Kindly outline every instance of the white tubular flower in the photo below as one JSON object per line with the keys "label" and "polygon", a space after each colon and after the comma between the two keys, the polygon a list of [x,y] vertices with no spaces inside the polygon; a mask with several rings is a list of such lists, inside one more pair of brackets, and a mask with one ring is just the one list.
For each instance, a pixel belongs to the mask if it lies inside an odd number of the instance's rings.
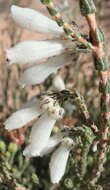
{"label": "white tubular flower", "polygon": [[[30,136],[30,144],[26,149],[23,154],[29,157],[34,156],[40,156],[41,153],[47,144],[52,131],[54,125],[57,119],[62,119],[64,111],[64,109],[60,107],[60,106],[56,100],[55,100],[49,96],[45,95],[40,101],[38,100],[35,101],[35,100],[30,103],[28,103],[25,105],[24,105],[22,109],[12,114],[13,115],[9,117],[4,124],[5,124],[5,128],[10,131],[11,130],[19,128],[25,125],[29,122],[34,119],[38,119],[37,118],[40,114],[41,116],[37,121],[32,128]],[[56,143],[57,145],[57,139],[55,143],[53,143],[52,146]],[[42,104],[42,108],[41,110],[41,106]],[[50,149],[49,146],[48,149]]]}
{"label": "white tubular flower", "polygon": [[58,134],[54,135],[51,137],[50,137],[46,146],[42,151],[40,155],[41,157],[53,151],[56,146],[62,141],[63,137],[61,134],[57,135]]}
{"label": "white tubular flower", "polygon": [[53,184],[58,183],[59,183],[59,182],[63,176],[65,172],[66,168],[67,161],[69,156],[70,151],[73,144],[73,140],[69,138],[64,138],[63,142],[62,143],[58,149],[54,152],[51,158],[49,166],[50,168],[50,175],[51,181]]}
{"label": "white tubular flower", "polygon": [[65,89],[65,85],[63,79],[59,76],[61,75],[56,75],[52,82],[53,87],[58,90],[61,91],[59,90],[64,90]]}
{"label": "white tubular flower", "polygon": [[46,114],[42,115],[39,119],[34,125],[32,128],[32,130],[30,136],[30,142],[31,140],[30,147],[30,154],[33,156],[40,156],[40,154],[41,152],[48,142],[50,136],[54,125],[56,121],[57,120],[53,119]]}
{"label": "white tubular flower", "polygon": [[[57,145],[62,141],[63,137],[63,135],[59,134],[58,136],[57,134],[52,136],[49,138],[49,139],[47,144],[44,148],[40,153],[40,157],[41,157],[52,152]],[[23,152],[23,155],[29,158],[32,157],[31,149],[31,145],[28,145]]]}
{"label": "white tubular flower", "polygon": [[[51,99],[50,97],[46,99],[45,95],[44,97],[45,97],[43,101],[44,105],[46,105],[45,109],[45,112],[34,125],[32,128],[32,130],[30,136],[30,146],[24,151],[24,155],[27,155],[28,157],[35,156],[41,156],[43,154],[42,152],[46,146],[48,147],[47,149],[53,148],[49,145],[50,147],[47,146],[48,142],[50,136],[54,125],[56,121],[57,120],[62,118],[63,117],[63,113],[58,113],[56,114],[55,110],[54,112],[53,114],[53,109],[56,110],[55,109],[58,105],[57,106],[53,104],[53,100],[51,104]],[[56,145],[57,144],[57,140],[52,140],[55,141],[52,146],[54,146],[56,142]],[[59,106],[59,108],[63,110],[64,109]],[[44,101],[45,99],[45,103]]]}
{"label": "white tubular flower", "polygon": [[63,29],[56,24],[56,22],[43,15],[39,12],[29,8],[24,8],[13,5],[11,8],[11,14],[14,21],[20,26],[32,31],[43,33],[56,34],[54,35],[61,34],[63,33]]}
{"label": "white tubular flower", "polygon": [[33,66],[25,71],[24,72],[21,76],[20,79],[20,84],[24,86],[32,85],[36,84],[40,84],[41,83],[53,72],[55,72],[60,68],[66,65],[66,64],[70,64],[72,62],[71,57],[69,54],[63,54],[61,55],[56,56],[58,57],[53,57],[48,60],[48,61],[41,64],[37,64],[36,66]]}
{"label": "white tubular flower", "polygon": [[27,108],[27,104],[23,106],[25,107],[23,108],[22,109],[15,112],[5,121],[4,126],[5,124],[5,129],[9,130],[10,131],[15,129],[20,128],[27,124],[28,122],[32,121],[32,120],[37,118],[41,113],[39,102],[37,100],[33,100],[35,101],[30,102]]}
{"label": "white tubular flower", "polygon": [[[65,65],[70,63],[70,59],[72,63],[71,55],[72,57],[71,52],[73,52],[74,48],[74,44],[72,41],[68,40],[63,40],[61,37],[65,35],[62,28],[57,25],[56,22],[43,15],[37,11],[27,8],[23,8],[13,5],[11,8],[11,14],[13,19],[16,23],[22,27],[23,27],[32,31],[52,34],[59,35],[59,38],[51,40],[37,41],[29,41],[21,42],[6,51],[6,54],[7,62],[11,64],[31,64],[35,63],[41,59],[46,59],[52,57],[52,58],[45,63],[37,65],[27,69],[21,77],[20,84],[24,87],[25,85],[38,84],[42,83],[52,72],[56,72],[59,68]],[[58,57],[53,57],[53,56],[57,56]]]}
{"label": "white tubular flower", "polygon": [[4,126],[5,124],[5,129],[9,130],[9,131],[20,128],[27,124],[29,122],[35,119],[37,119],[37,117],[45,112],[52,118],[56,120],[58,119],[62,119],[64,113],[64,109],[60,107],[58,103],[55,104],[55,103],[54,99],[53,99],[48,96],[44,96],[45,98],[40,101],[37,99],[38,100],[34,100],[24,105],[23,105],[22,109],[19,110],[15,112],[5,121]]}
{"label": "white tubular flower", "polygon": [[67,47],[68,47],[68,43],[67,43],[62,40],[46,40],[44,41],[27,41],[21,42],[16,45],[8,50],[7,51],[7,59],[9,62],[9,64],[21,64],[34,63],[39,60],[42,59],[57,55],[58,55],[64,52]]}

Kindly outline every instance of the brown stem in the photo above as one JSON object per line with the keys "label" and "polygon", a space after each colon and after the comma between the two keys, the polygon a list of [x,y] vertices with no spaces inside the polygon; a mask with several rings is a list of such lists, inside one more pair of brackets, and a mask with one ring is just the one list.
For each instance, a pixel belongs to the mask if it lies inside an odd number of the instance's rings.
{"label": "brown stem", "polygon": [[[98,150],[97,165],[94,167],[92,176],[90,184],[95,185],[100,177],[103,170],[103,166],[106,160],[105,158],[106,158],[107,143],[107,139],[105,142],[103,141],[108,138],[109,124],[109,117],[107,111],[104,112],[103,107],[101,107],[100,121],[102,130],[101,137],[101,141],[102,141],[105,143],[101,143],[100,146],[100,148]],[[86,16],[86,19],[88,23],[90,31],[90,35],[91,35],[92,42],[95,48],[94,56],[98,58],[103,58],[103,57],[105,53],[103,47],[103,43],[97,41],[97,34],[96,32],[98,28],[97,25],[95,14],[90,14]],[[108,79],[108,71],[106,70],[104,71],[99,71],[99,75],[100,85],[106,88],[106,86]],[[106,109],[104,110],[108,110],[107,109],[109,102],[109,94],[108,94],[104,91],[105,92],[101,92],[101,101]]]}

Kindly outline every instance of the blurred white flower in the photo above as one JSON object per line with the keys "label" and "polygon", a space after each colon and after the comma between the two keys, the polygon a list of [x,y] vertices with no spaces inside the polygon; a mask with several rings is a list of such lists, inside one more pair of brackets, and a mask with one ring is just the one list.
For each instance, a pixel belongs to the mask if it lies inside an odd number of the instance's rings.
{"label": "blurred white flower", "polygon": [[92,147],[92,151],[95,152],[98,150],[98,146],[99,142],[98,141],[94,142],[94,143]]}
{"label": "blurred white flower", "polygon": [[52,155],[49,166],[50,170],[50,175],[51,181],[53,184],[58,183],[59,183],[59,182],[63,176],[65,172],[66,168],[66,166],[68,159],[71,148],[73,144],[73,140],[67,137],[63,139],[61,144],[55,151]]}
{"label": "blurred white flower", "polygon": [[29,30],[42,33],[54,34],[58,35],[63,33],[63,29],[57,25],[57,23],[49,18],[43,15],[39,12],[34,10],[35,9],[28,8],[24,8],[13,5],[12,4],[11,10],[11,14],[13,19],[16,23],[22,27],[23,27]]}
{"label": "blurred white flower", "polygon": [[65,89],[65,84],[63,80],[59,74],[55,76],[52,82],[52,84],[55,89],[60,91]]}
{"label": "blurred white flower", "polygon": [[[63,135],[61,134],[56,134],[52,136],[49,138],[49,139],[47,144],[41,152],[40,155],[41,157],[53,151],[55,147],[56,146],[60,143],[63,137]],[[23,152],[23,155],[29,158],[33,156],[30,154],[31,146],[29,145],[28,145]]]}
{"label": "blurred white flower", "polygon": [[60,144],[58,148],[54,151],[51,157],[49,165],[50,171],[50,176],[52,184],[59,183],[62,178],[64,174],[66,169],[66,165],[68,160],[69,154],[71,149],[74,144],[73,140],[72,139],[68,137],[64,137],[64,135],[63,133],[59,133],[59,134],[54,135],[49,138],[47,143],[40,153],[40,155],[37,154],[33,155],[31,150],[32,150],[31,146],[29,145],[27,146],[23,152],[24,156],[28,157],[29,158],[33,156],[41,156],[41,157],[47,154],[52,152],[58,144]]}
{"label": "blurred white flower", "polygon": [[[11,48],[7,50],[7,61],[11,64],[20,64],[35,63],[41,59],[52,57],[46,62],[47,63],[38,64],[27,69],[22,75],[20,80],[20,84],[23,86],[27,85],[36,84],[42,83],[51,73],[56,71],[60,68],[66,64],[70,64],[72,62],[72,58],[71,58],[74,48],[74,43],[68,40],[63,40],[64,38],[64,34],[63,29],[56,24],[56,22],[36,11],[32,9],[19,7],[14,5],[11,8],[11,13],[12,17],[16,23],[22,27],[23,27],[32,31],[51,34],[54,34],[59,36],[59,38],[50,40],[38,41],[27,41],[18,43],[18,44]],[[53,57],[51,56],[56,56],[58,57]]]}
{"label": "blurred white flower", "polygon": [[63,138],[63,134],[59,133],[61,134],[56,134],[49,138],[49,140],[46,146],[41,153],[41,156],[43,156],[47,154],[52,152],[57,145],[61,142]]}
{"label": "blurred white flower", "polygon": [[23,106],[21,109],[15,112],[6,120],[4,124],[5,124],[5,129],[7,129],[9,131],[20,128],[27,124],[29,122],[37,118],[41,113],[40,104],[38,100],[33,100],[28,103],[24,105]]}
{"label": "blurred white flower", "polygon": [[31,131],[30,138],[30,154],[33,156],[40,156],[40,154],[43,149],[47,143],[50,136],[53,128],[56,121],[56,120],[50,117],[45,113],[46,114],[43,114],[33,126]]}
{"label": "blurred white flower", "polygon": [[11,130],[20,128],[39,116],[40,116],[32,128],[30,136],[30,147],[29,145],[30,155],[33,156],[40,156],[40,154],[43,149],[46,145],[50,136],[55,123],[57,119],[62,119],[64,112],[63,108],[61,108],[59,104],[50,97],[49,98],[46,94],[40,101],[38,100],[35,101],[35,100],[28,104],[28,108],[27,105],[22,108],[21,110],[17,111],[10,116],[5,122],[5,129],[11,131]]}

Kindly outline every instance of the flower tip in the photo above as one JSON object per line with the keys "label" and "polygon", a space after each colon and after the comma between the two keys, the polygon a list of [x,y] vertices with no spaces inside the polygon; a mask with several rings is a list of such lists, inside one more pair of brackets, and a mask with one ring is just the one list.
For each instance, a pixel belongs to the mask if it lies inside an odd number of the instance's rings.
{"label": "flower tip", "polygon": [[12,64],[10,51],[8,48],[6,51],[5,49],[6,57],[6,61],[10,66]]}
{"label": "flower tip", "polygon": [[24,149],[23,154],[23,156],[28,157],[30,156],[27,156],[27,153]]}
{"label": "flower tip", "polygon": [[7,130],[9,132],[13,130],[14,129],[12,129],[7,125],[5,125],[5,130]]}
{"label": "flower tip", "polygon": [[40,157],[41,156],[40,152],[35,152],[31,151],[32,158],[33,157]]}
{"label": "flower tip", "polygon": [[17,8],[20,8],[18,6],[14,5],[12,5],[11,8],[11,12],[13,15],[15,11],[16,13]]}
{"label": "flower tip", "polygon": [[24,149],[23,153],[23,157],[24,156],[28,158],[32,157],[31,156],[30,151],[30,145],[29,145]]}
{"label": "flower tip", "polygon": [[7,129],[8,131],[8,128],[6,124],[4,123],[6,131]]}
{"label": "flower tip", "polygon": [[55,178],[50,175],[50,177],[51,183],[55,185],[55,184],[59,184],[60,180],[61,179]]}
{"label": "flower tip", "polygon": [[23,82],[20,78],[19,82],[18,82],[21,87],[24,88],[26,87],[26,84],[24,83]]}
{"label": "flower tip", "polygon": [[9,131],[10,129],[9,130],[9,126],[6,120],[4,123],[5,129]]}

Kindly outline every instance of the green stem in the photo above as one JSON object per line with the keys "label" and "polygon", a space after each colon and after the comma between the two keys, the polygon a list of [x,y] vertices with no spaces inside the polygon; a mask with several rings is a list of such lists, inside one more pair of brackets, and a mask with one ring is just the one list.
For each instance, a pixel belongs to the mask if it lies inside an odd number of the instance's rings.
{"label": "green stem", "polygon": [[40,0],[42,4],[44,4],[46,7],[50,15],[53,16],[57,23],[61,28],[62,26],[65,33],[68,37],[69,38],[73,40],[74,39],[79,42],[86,47],[92,50],[94,49],[91,43],[89,42],[84,38],[83,38],[79,32],[74,30],[75,29],[72,29],[70,25],[64,21],[61,15],[55,6],[53,2],[53,0]]}

